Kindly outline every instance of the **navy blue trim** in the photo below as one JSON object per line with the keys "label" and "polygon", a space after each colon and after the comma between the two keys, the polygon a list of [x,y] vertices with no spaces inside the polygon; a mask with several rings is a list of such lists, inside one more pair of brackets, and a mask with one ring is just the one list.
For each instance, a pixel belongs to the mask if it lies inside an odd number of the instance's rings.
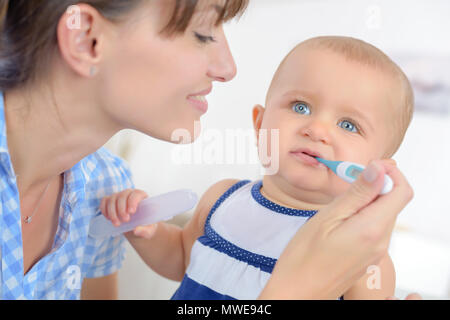
{"label": "navy blue trim", "polygon": [[237,300],[230,296],[222,294],[203,285],[198,283],[194,280],[185,275],[182,281],[180,286],[171,298],[171,300]]}
{"label": "navy blue trim", "polygon": [[274,267],[277,260],[272,258],[261,255],[248,251],[237,246],[223,238],[214,231],[209,224],[207,230],[205,234],[197,239],[202,244],[227,255],[237,260],[248,264],[260,269],[261,270],[268,273],[272,273]]}
{"label": "navy blue trim", "polygon": [[251,252],[241,248],[221,237],[211,226],[210,221],[212,216],[217,209],[232,193],[250,182],[250,180],[244,180],[235,184],[231,187],[219,198],[211,209],[205,223],[205,234],[198,239],[198,241],[205,245],[225,254],[237,260],[241,261],[258,268],[263,271],[271,273],[277,260],[272,258],[257,254]]}
{"label": "navy blue trim", "polygon": [[279,205],[271,201],[262,195],[260,191],[263,181],[258,181],[260,182],[255,183],[253,187],[251,192],[253,197],[258,203],[272,211],[283,214],[292,216],[313,217],[317,212],[317,210],[304,210],[289,208]]}

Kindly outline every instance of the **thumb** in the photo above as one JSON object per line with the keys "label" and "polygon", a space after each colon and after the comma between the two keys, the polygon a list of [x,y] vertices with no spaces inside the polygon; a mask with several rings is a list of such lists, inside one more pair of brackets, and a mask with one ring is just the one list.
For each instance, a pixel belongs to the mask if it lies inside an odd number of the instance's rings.
{"label": "thumb", "polygon": [[384,182],[385,169],[381,162],[382,161],[372,161],[359,176],[358,178],[345,193],[335,199],[332,205],[333,210],[333,215],[337,214],[341,218],[347,218],[359,211],[376,199],[382,189]]}

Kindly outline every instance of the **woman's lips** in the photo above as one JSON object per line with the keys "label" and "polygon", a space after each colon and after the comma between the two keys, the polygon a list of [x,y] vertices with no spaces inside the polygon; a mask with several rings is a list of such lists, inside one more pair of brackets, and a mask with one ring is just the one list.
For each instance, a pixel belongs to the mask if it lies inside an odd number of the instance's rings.
{"label": "woman's lips", "polygon": [[208,103],[206,99],[206,95],[208,95],[212,90],[212,86],[210,86],[210,87],[200,92],[192,94],[187,97],[187,99],[195,108],[199,110],[203,113],[206,113],[208,109]]}
{"label": "woman's lips", "polygon": [[203,113],[206,113],[208,109],[208,102],[205,97],[206,96],[189,96],[187,99],[195,108]]}

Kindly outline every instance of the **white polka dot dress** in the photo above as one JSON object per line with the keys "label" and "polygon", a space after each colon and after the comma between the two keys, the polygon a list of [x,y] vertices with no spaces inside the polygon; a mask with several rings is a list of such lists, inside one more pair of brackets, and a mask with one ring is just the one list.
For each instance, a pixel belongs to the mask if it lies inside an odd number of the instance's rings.
{"label": "white polka dot dress", "polygon": [[191,252],[190,263],[182,283],[172,298],[177,299],[194,299],[198,300],[207,299],[256,299],[259,295],[268,280],[278,258],[292,237],[304,223],[318,211],[311,210],[301,210],[284,207],[273,202],[264,197],[260,192],[262,181],[251,182],[246,180],[235,184],[218,199],[208,215],[205,225],[205,233],[195,242]]}

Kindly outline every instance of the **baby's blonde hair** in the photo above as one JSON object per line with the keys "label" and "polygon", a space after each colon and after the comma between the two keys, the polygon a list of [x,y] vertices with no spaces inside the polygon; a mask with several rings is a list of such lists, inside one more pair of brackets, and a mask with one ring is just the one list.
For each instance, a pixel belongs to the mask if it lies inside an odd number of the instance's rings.
{"label": "baby's blonde hair", "polygon": [[305,47],[315,49],[327,49],[339,54],[349,60],[358,62],[391,74],[398,82],[401,89],[399,93],[399,105],[397,113],[393,118],[392,126],[394,139],[390,140],[383,158],[389,158],[393,156],[400,146],[412,119],[414,108],[414,95],[410,82],[407,77],[397,64],[392,61],[389,57],[380,50],[374,46],[361,40],[349,37],[337,36],[322,36],[309,39],[296,46],[286,57],[281,64],[277,72],[281,69],[281,65],[287,60],[291,53],[300,47]]}

